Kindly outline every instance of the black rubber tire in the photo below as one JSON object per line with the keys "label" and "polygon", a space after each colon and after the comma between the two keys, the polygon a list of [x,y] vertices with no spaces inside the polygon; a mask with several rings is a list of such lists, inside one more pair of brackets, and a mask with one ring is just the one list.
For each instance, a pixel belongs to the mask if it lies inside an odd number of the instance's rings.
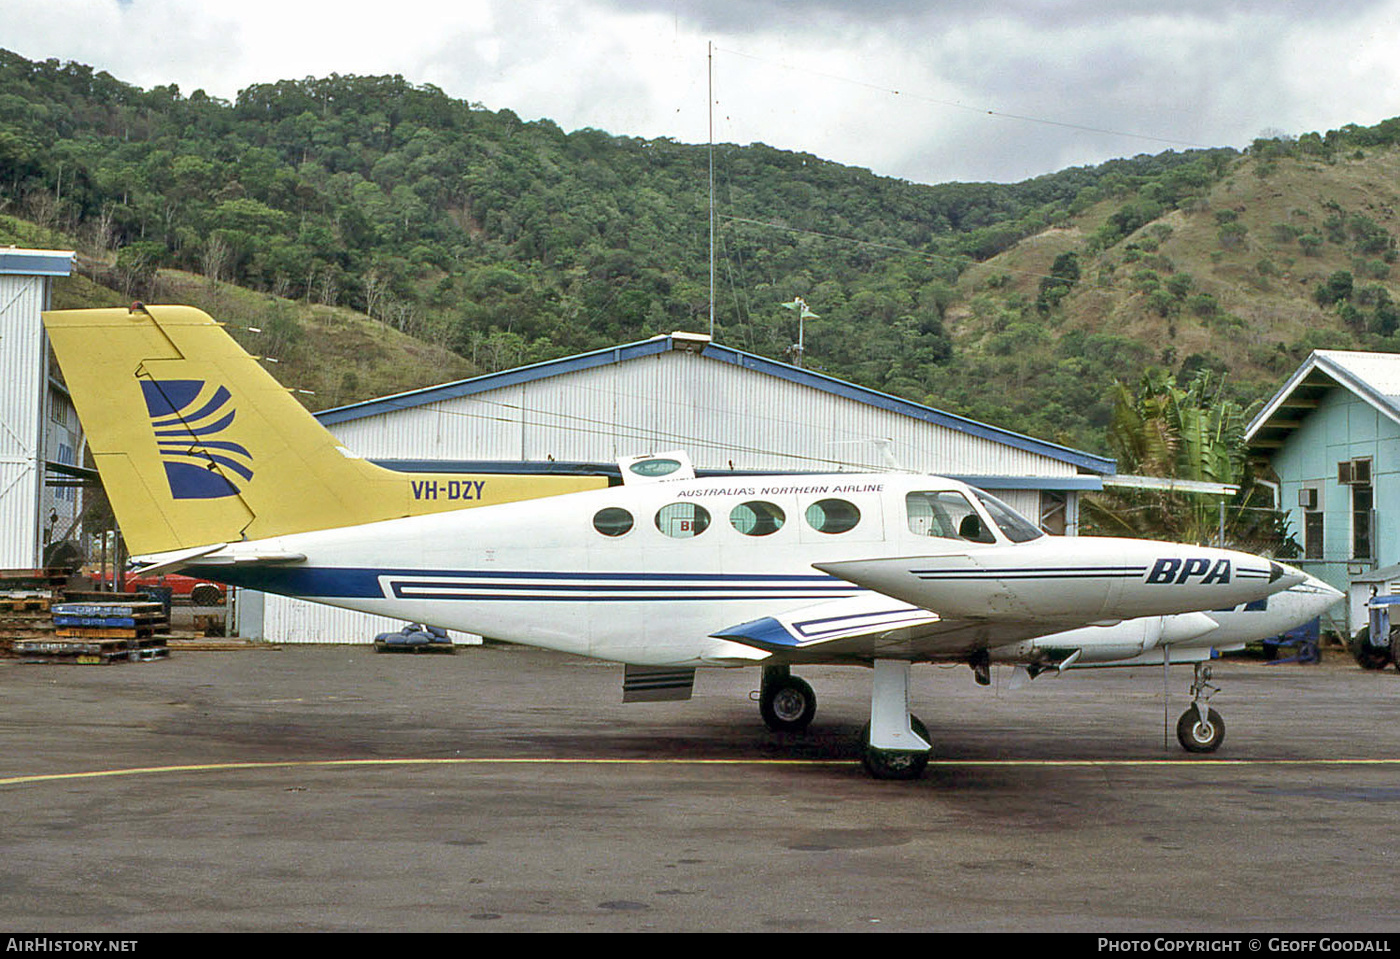
{"label": "black rubber tire", "polygon": [[1392,654],[1389,648],[1373,646],[1369,641],[1369,627],[1365,627],[1352,638],[1349,644],[1353,655],[1358,665],[1367,670],[1380,670],[1392,662]]}
{"label": "black rubber tire", "polygon": [[[875,749],[869,745],[870,727],[867,723],[862,732],[862,765],[873,778],[884,780],[907,781],[920,778],[926,769],[930,756],[929,751],[896,751]],[[910,725],[913,731],[927,742],[930,741],[928,730],[918,718],[910,715]]]}
{"label": "black rubber tire", "polygon": [[816,712],[816,696],[811,686],[800,678],[789,675],[772,681],[764,687],[760,702],[760,713],[767,728],[775,732],[802,732],[811,724]]}
{"label": "black rubber tire", "polygon": [[197,606],[209,606],[218,605],[222,600],[222,592],[218,587],[208,584],[201,583],[192,588],[190,595],[191,604]]}
{"label": "black rubber tire", "polygon": [[1197,707],[1193,706],[1186,710],[1179,719],[1177,725],[1177,734],[1179,742],[1186,751],[1194,753],[1208,753],[1216,751],[1224,741],[1225,727],[1223,720],[1215,709],[1207,709],[1208,720],[1207,724],[1201,724]]}

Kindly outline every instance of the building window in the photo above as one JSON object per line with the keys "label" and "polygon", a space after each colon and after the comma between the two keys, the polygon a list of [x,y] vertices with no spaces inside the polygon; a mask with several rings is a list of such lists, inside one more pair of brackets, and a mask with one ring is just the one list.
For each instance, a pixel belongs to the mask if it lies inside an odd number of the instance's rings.
{"label": "building window", "polygon": [[1375,558],[1374,543],[1374,493],[1372,483],[1372,460],[1368,458],[1357,458],[1338,463],[1338,483],[1351,488],[1352,547],[1350,556],[1354,560],[1371,560]]}
{"label": "building window", "polygon": [[1373,505],[1374,501],[1373,488],[1369,485],[1352,485],[1352,559],[1369,560],[1375,558],[1373,545],[1374,541],[1373,531],[1374,519]]}
{"label": "building window", "polygon": [[1300,488],[1298,500],[1303,516],[1303,537],[1304,559],[1322,560],[1324,556],[1324,514],[1322,510],[1321,491],[1317,486]]}
{"label": "building window", "polygon": [[1324,556],[1324,532],[1323,513],[1319,511],[1304,511],[1304,558],[1312,560],[1322,560]]}

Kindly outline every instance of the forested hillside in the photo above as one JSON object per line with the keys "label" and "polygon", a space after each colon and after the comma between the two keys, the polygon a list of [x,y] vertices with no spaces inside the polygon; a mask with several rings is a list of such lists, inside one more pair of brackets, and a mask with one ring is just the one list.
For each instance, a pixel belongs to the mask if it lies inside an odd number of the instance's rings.
{"label": "forested hillside", "polygon": [[[706,146],[558,129],[394,77],[332,77],[253,85],[231,102],[169,86],[142,90],[78,63],[32,62],[0,50],[0,211],[72,240],[85,253],[85,271],[125,296],[148,296],[159,275],[192,300],[237,283],[262,297],[235,301],[241,314],[270,313],[288,348],[322,353],[356,310],[419,348],[403,386],[501,368],[682,329],[709,330],[709,152]],[[716,336],[729,345],[782,359],[796,339],[795,313],[779,306],[800,295],[817,315],[805,327],[806,365],[882,390],[1088,449],[1103,450],[1114,379],[1136,382],[1146,366],[1227,371],[1240,399],[1251,399],[1313,344],[1391,346],[1396,323],[1390,284],[1396,191],[1396,122],[1286,140],[1259,141],[1244,155],[1227,149],[1137,157],[1011,184],[915,184],[760,145],[716,145],[717,277]],[[350,369],[326,371],[318,405],[364,398],[396,385]],[[306,334],[305,319],[337,329]]]}

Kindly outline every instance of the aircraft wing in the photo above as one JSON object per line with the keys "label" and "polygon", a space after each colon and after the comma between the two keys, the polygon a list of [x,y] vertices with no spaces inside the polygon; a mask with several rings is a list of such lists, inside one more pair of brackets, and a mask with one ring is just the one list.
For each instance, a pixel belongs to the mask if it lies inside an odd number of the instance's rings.
{"label": "aircraft wing", "polygon": [[867,662],[880,657],[911,660],[962,660],[973,652],[1046,634],[1047,622],[945,618],[933,612],[873,593],[815,604],[719,630],[711,635],[763,650],[790,662]]}

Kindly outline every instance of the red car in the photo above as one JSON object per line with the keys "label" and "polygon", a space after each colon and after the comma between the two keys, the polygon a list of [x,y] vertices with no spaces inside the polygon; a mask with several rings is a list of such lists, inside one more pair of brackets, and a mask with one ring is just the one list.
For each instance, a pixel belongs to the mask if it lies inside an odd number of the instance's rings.
{"label": "red car", "polygon": [[145,576],[127,574],[124,587],[128,591],[135,592],[151,587],[167,587],[171,589],[173,597],[188,597],[190,604],[197,606],[208,606],[219,605],[225,603],[227,587],[222,584],[174,573]]}

